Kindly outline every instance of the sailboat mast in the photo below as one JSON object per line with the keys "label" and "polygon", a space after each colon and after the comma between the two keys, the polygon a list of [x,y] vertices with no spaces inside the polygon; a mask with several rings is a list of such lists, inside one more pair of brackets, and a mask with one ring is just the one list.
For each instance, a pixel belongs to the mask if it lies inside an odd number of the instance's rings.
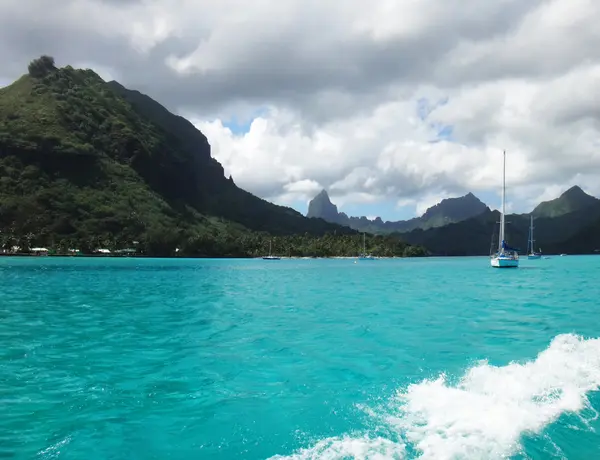
{"label": "sailboat mast", "polygon": [[535,240],[533,237],[533,213],[531,216],[531,225],[529,229],[529,233],[531,240],[531,253],[533,254],[535,251],[534,247],[535,241]]}
{"label": "sailboat mast", "polygon": [[505,238],[505,186],[506,164],[506,153],[507,152],[503,151],[503,186],[502,191],[501,214],[500,224],[499,241],[499,251],[502,251],[502,243]]}
{"label": "sailboat mast", "polygon": [[531,215],[530,218],[530,238],[531,252],[533,255],[534,251],[534,237],[533,232],[534,228],[533,221],[533,215]]}

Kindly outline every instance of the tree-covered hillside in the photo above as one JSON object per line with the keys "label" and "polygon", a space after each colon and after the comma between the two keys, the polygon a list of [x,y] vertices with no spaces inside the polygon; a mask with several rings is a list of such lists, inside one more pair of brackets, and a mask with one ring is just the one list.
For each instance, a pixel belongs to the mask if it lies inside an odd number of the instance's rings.
{"label": "tree-covered hillside", "polygon": [[[146,254],[169,255],[177,248],[192,255],[259,255],[265,251],[265,242],[275,235],[286,241],[288,251],[308,253],[308,242],[328,235],[330,248],[323,251],[334,255],[350,251],[349,241],[358,234],[353,230],[318,219],[309,219],[290,208],[274,205],[239,188],[224,175],[222,166],[211,156],[209,141],[190,122],[171,113],[154,100],[138,92],[128,90],[116,82],[105,83],[93,70],[77,70],[71,67],[57,68],[52,58],[45,56],[30,63],[28,73],[9,86],[0,89],[0,232],[2,245],[70,247],[80,247],[86,250],[102,247],[130,247],[135,241]],[[399,251],[404,254],[405,245]]]}

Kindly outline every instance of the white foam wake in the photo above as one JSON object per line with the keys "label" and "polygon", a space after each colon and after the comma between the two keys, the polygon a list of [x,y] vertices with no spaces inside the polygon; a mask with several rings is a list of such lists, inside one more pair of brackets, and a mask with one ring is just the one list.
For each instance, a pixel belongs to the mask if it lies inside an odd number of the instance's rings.
{"label": "white foam wake", "polygon": [[366,435],[359,437],[353,437],[349,436],[329,438],[321,440],[312,447],[303,449],[289,456],[275,456],[271,459],[281,460],[285,459],[294,460],[321,460],[356,459],[375,460],[400,459],[404,458],[404,445],[395,443],[389,440],[379,437],[371,438]]}
{"label": "white foam wake", "polygon": [[[535,360],[521,364],[513,363],[498,368],[483,362],[469,369],[456,385],[449,384],[445,376],[411,385],[399,392],[382,413],[376,410],[374,415],[396,433],[423,459],[486,459],[505,458],[520,451],[520,438],[525,434],[539,433],[562,414],[570,412],[580,412],[589,405],[587,394],[600,388],[600,339],[586,339],[570,334],[563,334],[554,338],[549,347],[539,354]],[[365,436],[359,437],[350,436],[321,440],[313,447],[301,450],[286,459],[365,459],[400,458],[405,455],[405,445],[380,438]]]}

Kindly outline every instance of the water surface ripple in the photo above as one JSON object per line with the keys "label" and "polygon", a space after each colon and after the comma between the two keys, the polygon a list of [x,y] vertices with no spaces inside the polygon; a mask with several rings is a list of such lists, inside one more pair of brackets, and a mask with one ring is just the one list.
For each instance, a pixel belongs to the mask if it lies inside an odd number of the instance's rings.
{"label": "water surface ripple", "polygon": [[522,262],[520,270],[491,270],[487,258],[444,258],[365,261],[341,260],[209,260],[0,258],[0,458],[122,459],[409,458],[440,459],[547,458],[600,459],[599,387],[600,383],[600,257],[566,257]]}

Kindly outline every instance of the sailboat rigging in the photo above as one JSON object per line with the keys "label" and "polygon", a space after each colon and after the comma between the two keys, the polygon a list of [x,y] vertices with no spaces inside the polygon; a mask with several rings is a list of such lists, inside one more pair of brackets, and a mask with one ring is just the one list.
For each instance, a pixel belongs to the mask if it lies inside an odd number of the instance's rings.
{"label": "sailboat rigging", "polygon": [[541,248],[540,251],[536,253],[534,249],[534,245],[533,228],[534,230],[533,221],[533,215],[531,215],[529,234],[528,245],[527,249],[528,259],[532,260],[535,259],[540,259],[541,257]]}
{"label": "sailboat rigging", "polygon": [[514,268],[518,267],[519,261],[519,257],[516,249],[512,248],[506,243],[505,236],[505,205],[506,199],[505,195],[506,185],[506,152],[503,150],[503,182],[502,195],[501,212],[499,238],[498,249],[496,253],[491,256],[490,262],[492,267],[499,268]]}
{"label": "sailboat rigging", "polygon": [[280,260],[280,257],[272,255],[272,241],[270,241],[269,244],[269,255],[267,256],[263,256],[263,259],[266,260]]}
{"label": "sailboat rigging", "polygon": [[367,254],[366,251],[366,235],[367,234],[363,233],[363,250],[359,257],[359,260],[375,260],[375,257],[370,254]]}

